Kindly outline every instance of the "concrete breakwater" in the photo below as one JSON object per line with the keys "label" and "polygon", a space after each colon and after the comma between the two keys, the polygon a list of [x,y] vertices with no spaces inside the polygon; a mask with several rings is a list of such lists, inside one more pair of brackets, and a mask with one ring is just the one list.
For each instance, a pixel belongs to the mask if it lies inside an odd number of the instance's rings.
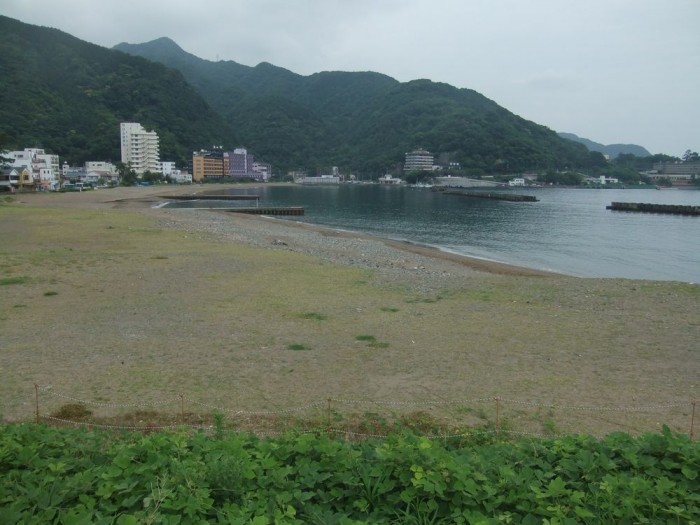
{"label": "concrete breakwater", "polygon": [[614,211],[669,214],[697,216],[700,216],[700,206],[680,205],[657,204],[651,203],[617,202],[612,202],[606,209]]}
{"label": "concrete breakwater", "polygon": [[164,196],[163,199],[174,200],[183,200],[187,201],[196,200],[218,200],[222,201],[235,200],[259,200],[259,195],[240,195],[218,194],[193,194],[191,195],[182,195]]}
{"label": "concrete breakwater", "polygon": [[447,195],[453,195],[474,198],[501,200],[515,202],[538,202],[538,200],[535,196],[527,195],[506,193],[498,192],[494,193],[490,192],[469,192],[449,190],[440,190],[440,193]]}
{"label": "concrete breakwater", "polygon": [[304,215],[304,207],[261,207],[251,208],[237,207],[235,208],[230,208],[222,209],[222,211],[258,215],[286,215],[299,216]]}

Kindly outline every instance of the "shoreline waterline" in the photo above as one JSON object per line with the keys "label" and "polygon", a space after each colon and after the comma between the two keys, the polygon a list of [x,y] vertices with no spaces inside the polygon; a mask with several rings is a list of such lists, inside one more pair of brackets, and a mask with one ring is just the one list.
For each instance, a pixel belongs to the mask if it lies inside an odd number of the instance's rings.
{"label": "shoreline waterline", "polygon": [[[441,247],[408,240],[388,238],[351,230],[335,228],[331,226],[282,219],[269,216],[251,216],[244,219],[257,219],[265,221],[273,221],[278,224],[314,232],[324,236],[343,237],[369,240],[383,244],[388,247],[401,251],[438,260],[454,262],[474,270],[491,274],[548,277],[574,277],[559,273],[541,270],[504,262],[471,256],[449,251]],[[212,211],[222,211],[219,209],[212,209]],[[237,217],[243,218],[241,213]]]}
{"label": "shoreline waterline", "polygon": [[[669,230],[668,242],[662,243],[665,249],[660,253],[657,246],[640,246],[640,258],[633,267],[628,264],[632,255],[622,250],[627,244],[618,245],[620,232],[599,238],[597,232],[610,226],[618,230],[639,219],[625,216],[609,216],[599,213],[590,224],[585,222],[585,208],[583,214],[577,209],[572,219],[577,221],[573,232],[552,232],[554,236],[541,234],[536,222],[532,224],[529,208],[523,212],[530,223],[523,224],[524,229],[516,245],[502,245],[510,231],[497,232],[497,237],[490,238],[488,232],[480,228],[481,214],[472,215],[465,225],[473,235],[477,235],[473,242],[466,238],[455,244],[450,237],[451,231],[432,239],[429,231],[424,228],[417,232],[416,238],[406,238],[402,229],[389,228],[385,231],[371,224],[367,231],[361,222],[350,220],[346,229],[332,219],[330,223],[322,222],[328,211],[298,220],[274,218],[280,223],[298,227],[315,228],[338,235],[372,238],[388,246],[408,252],[421,252],[426,256],[452,260],[481,271],[508,274],[635,280],[691,283],[700,282],[700,275],[696,275],[692,261],[697,258],[687,246],[688,242],[698,244],[687,235],[689,225],[683,223],[683,219],[662,217],[645,219],[655,229],[663,228],[670,223],[683,227]],[[252,183],[233,187],[225,184],[203,187],[181,186],[123,187],[90,192],[55,194],[18,194],[15,199],[27,203],[37,202],[45,206],[130,209],[153,208],[158,214],[175,210],[163,205],[168,195],[176,194],[193,196],[233,191],[244,194],[258,192],[273,200],[280,190],[290,189],[297,193],[299,188],[279,183],[264,185]],[[581,238],[585,246],[591,247],[594,242],[605,252],[604,258],[583,258],[582,246],[565,240],[561,250],[551,251],[566,236]],[[559,205],[545,202],[543,208],[549,221]],[[613,196],[599,192],[593,205],[595,209]],[[437,213],[451,213],[442,209],[443,202],[433,203]],[[223,211],[225,208],[203,208],[198,211]],[[398,195],[400,192],[382,192],[382,195]],[[683,231],[682,244],[680,249],[677,240]],[[322,190],[324,195],[335,196],[330,190]],[[531,239],[531,244],[523,244],[523,238]],[[509,207],[498,212],[513,213]],[[273,205],[288,205],[283,200]]]}

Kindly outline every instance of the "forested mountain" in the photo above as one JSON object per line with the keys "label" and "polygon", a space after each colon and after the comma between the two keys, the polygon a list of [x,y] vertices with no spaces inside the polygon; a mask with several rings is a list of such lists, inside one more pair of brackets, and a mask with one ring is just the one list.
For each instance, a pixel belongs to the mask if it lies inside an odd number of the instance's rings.
{"label": "forested mountain", "polygon": [[364,175],[380,174],[401,164],[405,152],[422,146],[445,160],[460,163],[468,174],[587,166],[600,162],[600,156],[540,125],[522,119],[477,92],[423,80],[402,83],[379,73],[322,72],[305,77],[264,62],[252,68],[233,62],[209,62],[187,53],[171,40],[165,38],[141,45],[120,44],[115,51],[88,43],[57,30],[33,26],[0,15],[0,148],[43,147],[73,164],[89,160],[116,160],[120,158],[118,124],[122,121],[136,121],[160,134],[162,159],[185,164],[194,150],[219,145],[229,148],[243,144],[259,158],[273,164],[276,174],[289,169],[305,169],[313,173],[317,168],[333,166]]}
{"label": "forested mountain", "polygon": [[180,72],[157,63],[85,42],[57,30],[29,25],[0,15],[0,149],[42,147],[73,164],[91,160],[120,160],[119,122],[136,121],[160,134],[161,158],[185,163],[193,150],[213,143],[234,146],[237,142],[232,130],[185,79]]}
{"label": "forested mountain", "polygon": [[420,146],[460,164],[471,173],[582,166],[600,162],[600,157],[589,153],[583,146],[561,138],[552,130],[520,118],[475,91],[423,80],[402,83],[379,73],[323,72],[308,76],[302,76],[266,63],[251,67],[229,61],[213,62],[201,59],[184,51],[170,39],[162,38],[145,44],[118,44],[117,49],[164,63],[181,71],[185,77],[237,132],[247,146],[259,156],[279,167],[304,169],[334,165],[359,172],[380,173],[402,162],[405,152]]}
{"label": "forested mountain", "polygon": [[638,157],[646,157],[651,156],[651,153],[643,147],[635,144],[614,144],[604,145],[585,138],[583,138],[571,133],[566,133],[560,132],[559,136],[585,145],[590,151],[596,151],[608,156],[612,159],[616,159],[619,154],[628,155],[634,155]]}

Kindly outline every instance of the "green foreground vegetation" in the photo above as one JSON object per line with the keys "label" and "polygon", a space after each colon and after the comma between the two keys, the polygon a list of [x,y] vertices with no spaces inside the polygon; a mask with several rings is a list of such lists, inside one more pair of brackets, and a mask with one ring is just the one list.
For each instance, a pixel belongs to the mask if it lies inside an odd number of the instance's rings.
{"label": "green foreground vegetation", "polygon": [[685,436],[665,432],[634,437],[617,432],[599,440],[582,434],[547,440],[522,439],[510,443],[492,435],[476,441],[434,441],[409,432],[395,433],[383,440],[352,442],[317,434],[291,434],[269,440],[226,431],[219,422],[211,433],[165,432],[148,434],[89,431],[82,428],[56,428],[32,424],[5,425],[0,436],[0,523],[131,523],[338,524],[388,523],[414,524],[566,523],[694,523],[700,513],[700,447]]}

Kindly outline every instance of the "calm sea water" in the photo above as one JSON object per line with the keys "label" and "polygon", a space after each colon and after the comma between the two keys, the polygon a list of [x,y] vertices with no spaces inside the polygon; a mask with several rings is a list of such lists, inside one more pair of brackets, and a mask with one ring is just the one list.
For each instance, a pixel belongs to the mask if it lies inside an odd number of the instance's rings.
{"label": "calm sea water", "polygon": [[540,200],[534,203],[518,203],[443,195],[428,189],[374,185],[349,185],[314,187],[291,185],[266,187],[253,191],[261,196],[260,204],[272,206],[304,206],[306,216],[289,219],[431,245],[456,253],[572,275],[594,277],[615,277],[700,282],[700,218],[657,214],[615,212],[604,209],[613,201],[700,205],[700,190],[663,190],[561,189],[545,188],[516,190],[515,193],[534,195]]}

